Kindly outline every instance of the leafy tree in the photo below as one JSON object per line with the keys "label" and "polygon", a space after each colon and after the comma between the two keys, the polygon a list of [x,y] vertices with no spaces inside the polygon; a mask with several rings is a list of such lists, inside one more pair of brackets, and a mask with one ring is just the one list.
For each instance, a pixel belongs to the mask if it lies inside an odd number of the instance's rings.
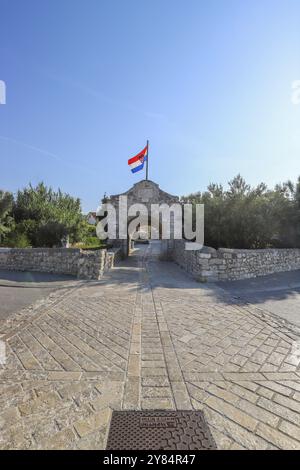
{"label": "leafy tree", "polygon": [[21,233],[20,231],[13,230],[4,240],[4,244],[6,247],[19,248],[26,248],[31,246],[28,238],[25,233]]}
{"label": "leafy tree", "polygon": [[13,204],[13,195],[10,193],[6,191],[0,190],[0,243],[4,237],[7,233],[9,233],[13,226],[13,219],[11,216],[11,212]]}
{"label": "leafy tree", "polygon": [[32,246],[44,246],[48,247],[57,246],[61,246],[62,240],[68,238],[71,242],[75,242],[79,240],[85,223],[81,211],[81,207],[80,200],[60,191],[62,190],[55,191],[50,187],[45,186],[44,183],[39,183],[35,188],[31,184],[25,189],[18,191],[12,212],[16,223],[16,230],[22,233],[26,234]]}
{"label": "leafy tree", "polygon": [[269,190],[263,182],[252,189],[241,176],[238,175],[229,182],[229,187],[227,191],[220,185],[214,183],[208,186],[207,191],[194,193],[182,198],[183,202],[200,203],[204,204],[205,224],[204,228],[205,234],[205,244],[215,247],[244,248],[289,247],[300,247],[300,177],[295,185],[289,181],[281,185],[277,185],[273,190]]}

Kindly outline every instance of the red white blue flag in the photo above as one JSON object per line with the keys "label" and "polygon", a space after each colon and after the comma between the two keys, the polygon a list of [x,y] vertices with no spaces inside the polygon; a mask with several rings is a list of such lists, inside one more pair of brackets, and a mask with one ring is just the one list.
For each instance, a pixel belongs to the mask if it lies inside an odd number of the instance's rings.
{"label": "red white blue flag", "polygon": [[131,158],[128,160],[128,164],[130,167],[132,173],[138,172],[138,171],[142,170],[144,166],[144,162],[147,161],[148,157],[148,147],[147,145],[144,149],[135,156]]}

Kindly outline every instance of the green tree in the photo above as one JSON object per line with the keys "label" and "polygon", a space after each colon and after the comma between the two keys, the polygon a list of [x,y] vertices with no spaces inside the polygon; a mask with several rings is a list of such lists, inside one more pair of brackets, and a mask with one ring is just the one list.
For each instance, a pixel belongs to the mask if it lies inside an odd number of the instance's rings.
{"label": "green tree", "polygon": [[217,248],[221,247],[238,248],[296,247],[300,247],[300,177],[295,185],[289,181],[281,185],[277,185],[273,190],[269,190],[265,184],[261,183],[252,189],[240,175],[238,175],[229,182],[227,191],[220,185],[212,183],[208,186],[207,191],[194,193],[182,198],[183,202],[189,202],[193,204],[200,203],[204,204],[205,234],[205,244]]}
{"label": "green tree", "polygon": [[13,219],[11,216],[11,212],[13,205],[13,195],[10,193],[6,191],[0,190],[0,244],[4,238],[4,236],[10,232],[13,226]]}
{"label": "green tree", "polygon": [[81,211],[81,207],[80,200],[60,191],[62,190],[55,191],[50,187],[45,186],[44,183],[39,183],[35,188],[31,184],[25,189],[18,191],[16,199],[13,208],[13,214],[16,224],[16,230],[26,235],[30,241],[32,246],[43,246],[48,247],[61,246],[63,239],[69,238],[70,242],[75,242],[79,240],[85,223]]}

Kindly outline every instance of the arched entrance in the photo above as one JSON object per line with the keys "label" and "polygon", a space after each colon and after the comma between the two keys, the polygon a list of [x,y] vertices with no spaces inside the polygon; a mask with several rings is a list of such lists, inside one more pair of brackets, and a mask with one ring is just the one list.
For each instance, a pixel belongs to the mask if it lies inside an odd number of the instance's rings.
{"label": "arched entrance", "polygon": [[[166,204],[170,206],[175,203],[179,203],[179,197],[170,194],[160,189],[158,184],[150,180],[143,180],[133,185],[134,186],[126,192],[111,196],[105,201],[115,207],[117,218],[117,235],[119,228],[119,212],[120,208],[119,206],[120,196],[127,196],[127,206],[129,207],[134,204],[142,204],[146,206],[149,214],[151,214],[151,204]],[[129,255],[131,250],[131,239],[129,235],[126,240],[118,238],[115,240],[108,240],[114,246],[122,247],[124,257]],[[127,218],[127,227],[130,222],[134,217],[130,218]],[[148,221],[148,227],[151,226],[151,217]]]}

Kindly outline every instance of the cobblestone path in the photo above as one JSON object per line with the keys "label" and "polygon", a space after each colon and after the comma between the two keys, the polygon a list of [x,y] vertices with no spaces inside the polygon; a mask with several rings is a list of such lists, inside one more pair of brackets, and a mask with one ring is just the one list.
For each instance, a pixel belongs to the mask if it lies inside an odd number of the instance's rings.
{"label": "cobblestone path", "polygon": [[300,449],[300,339],[289,325],[283,325],[261,310],[249,305],[238,304],[219,288],[193,282],[176,264],[158,261],[158,244],[151,243],[119,265],[98,282],[88,282],[74,289],[68,289],[52,296],[35,308],[14,316],[0,324],[0,338],[6,342],[7,362],[0,370],[0,449],[104,449],[112,409],[203,409],[219,449],[265,449],[282,448]]}

